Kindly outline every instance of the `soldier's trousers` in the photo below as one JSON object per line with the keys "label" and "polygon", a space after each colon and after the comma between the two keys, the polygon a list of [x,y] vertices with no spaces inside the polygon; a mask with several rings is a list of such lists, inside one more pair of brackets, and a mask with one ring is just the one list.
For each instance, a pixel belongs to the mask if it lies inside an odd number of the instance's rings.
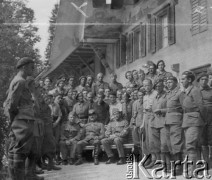
{"label": "soldier's trousers", "polygon": [[165,127],[161,128],[155,128],[153,127],[151,128],[152,134],[149,144],[151,154],[152,153],[165,153],[169,152],[167,137],[167,132]]}
{"label": "soldier's trousers", "polygon": [[61,124],[58,124],[57,126],[53,128],[53,134],[55,138],[56,148],[56,152],[59,152],[60,147],[59,144],[61,132]]}
{"label": "soldier's trousers", "polygon": [[74,159],[75,157],[77,145],[77,141],[71,141],[71,144],[69,145],[67,145],[65,141],[60,141],[60,150],[62,157],[63,160],[68,160],[66,159],[70,158]]}
{"label": "soldier's trousers", "polygon": [[114,138],[106,138],[102,140],[101,141],[102,144],[106,153],[109,158],[114,156],[113,154],[110,146],[113,144],[115,144],[116,145],[119,156],[121,158],[125,157],[123,145],[124,140],[123,138],[115,137],[117,138],[112,139]]}
{"label": "soldier's trousers", "polygon": [[32,120],[19,120],[15,119],[11,125],[10,140],[9,150],[8,152],[9,170],[9,174],[12,180],[24,180],[25,172],[25,161],[27,157],[33,157],[32,152],[33,146],[35,142],[34,139],[34,135],[33,131],[34,127],[34,121]]}
{"label": "soldier's trousers", "polygon": [[167,147],[169,147],[169,151],[173,154],[181,153],[183,152],[184,144],[184,138],[183,129],[181,124],[172,124],[170,125],[165,125],[167,133],[167,138],[169,143],[170,141],[170,145]]}
{"label": "soldier's trousers", "polygon": [[100,142],[101,144],[100,140],[95,140],[91,139],[89,140],[82,140],[77,142],[77,152],[78,156],[81,156],[83,150],[86,145],[93,145],[95,146],[94,151],[94,155],[96,158],[99,154],[100,148]]}
{"label": "soldier's trousers", "polygon": [[150,112],[145,112],[143,116],[144,123],[144,127],[145,131],[144,130],[144,135],[145,139],[144,137],[143,148],[143,153],[147,155],[148,154],[150,154],[150,149],[149,144],[151,137],[152,139],[152,134],[150,124],[153,117],[154,119],[154,115]]}
{"label": "soldier's trousers", "polygon": [[200,138],[200,142],[201,146],[212,146],[212,125],[205,125],[202,130]]}
{"label": "soldier's trousers", "polygon": [[202,128],[203,127],[197,126],[199,127],[189,127],[185,128],[184,132],[185,134],[185,146],[187,153],[191,151],[193,151],[191,152],[195,151],[195,153],[198,146],[198,141],[199,141]]}
{"label": "soldier's trousers", "polygon": [[140,146],[141,139],[140,134],[139,130],[140,132],[140,128],[135,126],[134,126],[131,131],[132,131],[132,134],[133,144],[137,146]]}

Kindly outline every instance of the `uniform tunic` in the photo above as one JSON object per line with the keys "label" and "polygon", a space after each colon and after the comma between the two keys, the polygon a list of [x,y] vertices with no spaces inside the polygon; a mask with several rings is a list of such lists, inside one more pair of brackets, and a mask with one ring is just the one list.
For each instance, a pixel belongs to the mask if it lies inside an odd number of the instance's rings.
{"label": "uniform tunic", "polygon": [[104,123],[102,124],[107,125],[109,122],[109,105],[103,101],[101,104],[98,104],[98,102],[95,102],[94,104],[94,108],[96,115],[97,113],[97,118],[99,122]]}
{"label": "uniform tunic", "polygon": [[200,91],[202,96],[203,104],[203,111],[202,116],[205,123],[205,125],[202,131],[201,140],[201,145],[204,146],[212,146],[212,114],[212,89],[208,86],[204,88],[200,87]]}
{"label": "uniform tunic", "polygon": [[88,115],[89,106],[87,102],[82,102],[84,103],[79,102],[75,104],[73,108],[73,112],[77,117],[79,119],[79,123],[85,124],[87,123]]}
{"label": "uniform tunic", "polygon": [[114,121],[109,123],[106,130],[105,134],[106,138],[101,141],[106,153],[108,157],[112,157],[113,155],[110,145],[114,143],[116,146],[118,151],[119,157],[125,157],[124,153],[123,144],[125,140],[126,142],[126,138],[127,136],[129,131],[128,130],[128,124],[127,120],[120,120],[118,121]]}
{"label": "uniform tunic", "polygon": [[18,75],[16,75],[12,81],[10,85],[7,99],[4,104],[5,108],[5,112],[8,117],[9,117],[11,124],[10,139],[11,141],[9,149],[9,154],[27,154],[31,152],[33,146],[34,140],[34,135],[33,131],[34,127],[35,114],[33,106],[33,101],[32,96],[27,86],[26,85],[26,80],[22,77]]}
{"label": "uniform tunic", "polygon": [[174,90],[170,91],[167,95],[167,103],[166,105],[167,111],[165,119],[166,129],[168,133],[168,141],[169,141],[171,146],[169,150],[174,154],[179,153],[183,151],[183,146],[184,138],[182,126],[183,115],[182,112],[183,112],[181,102],[182,104],[182,93],[178,86]]}
{"label": "uniform tunic", "polygon": [[96,93],[97,95],[100,88],[105,89],[109,88],[109,84],[108,83],[103,81],[104,82],[100,82],[98,81],[94,83],[93,83],[92,88],[92,92],[96,97]]}
{"label": "uniform tunic", "polygon": [[[62,155],[62,159],[64,160],[68,160],[66,159],[69,158],[69,157],[74,159],[76,151],[77,143],[80,139],[80,129],[81,129],[79,125],[74,123],[75,124],[71,124],[68,122],[65,124],[63,124],[61,132],[60,145],[60,150]],[[71,145],[67,145],[66,142],[69,142],[70,144]]]}
{"label": "uniform tunic", "polygon": [[[160,153],[160,152],[164,153],[169,152],[168,147],[167,136],[167,132],[165,128],[165,115],[164,113],[160,114],[155,114],[154,112],[154,118],[151,125],[152,137],[152,139],[150,139],[150,151],[153,153]],[[157,95],[153,101],[152,109],[153,113],[156,109],[165,109],[166,107],[166,94],[165,92],[161,92],[163,93]]]}
{"label": "uniform tunic", "polygon": [[165,71],[161,72],[157,72],[156,75],[156,79],[165,79],[163,78],[168,77],[173,76],[171,72],[168,72]]}
{"label": "uniform tunic", "polygon": [[132,115],[133,119],[132,117],[130,124],[134,126],[132,130],[132,134],[133,142],[135,145],[139,145],[140,144],[139,129],[143,122],[143,103],[142,101],[138,99],[139,100],[137,100],[133,102],[132,111]]}
{"label": "uniform tunic", "polygon": [[65,99],[64,100],[67,105],[69,113],[70,112],[73,110],[74,103],[75,105],[75,100],[71,99],[67,96],[63,98]]}
{"label": "uniform tunic", "polygon": [[203,103],[201,94],[197,87],[194,87],[193,85],[188,87],[183,95],[183,107],[184,111],[183,122],[182,126],[185,130],[185,144],[187,152],[193,151],[191,152],[196,152],[197,147],[200,136],[201,130],[201,128],[204,124],[201,115],[203,111]]}
{"label": "uniform tunic", "polygon": [[132,108],[133,102],[131,101],[129,102],[126,103],[125,101],[122,105],[122,112],[123,116],[128,122],[129,124],[132,116]]}

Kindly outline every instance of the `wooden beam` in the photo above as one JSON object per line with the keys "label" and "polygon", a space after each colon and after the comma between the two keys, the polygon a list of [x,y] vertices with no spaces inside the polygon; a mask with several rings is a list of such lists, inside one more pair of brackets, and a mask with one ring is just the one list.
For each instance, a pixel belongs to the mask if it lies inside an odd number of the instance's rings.
{"label": "wooden beam", "polygon": [[78,56],[79,60],[87,67],[92,74],[94,74],[94,71],[86,61],[81,57],[80,56],[79,54]]}
{"label": "wooden beam", "polygon": [[71,69],[72,70],[79,76],[80,76],[79,72],[76,70],[77,69],[73,67],[70,63],[66,62],[64,62],[64,64],[62,68],[65,69],[64,65],[68,64],[68,65]]}
{"label": "wooden beam", "polygon": [[110,67],[105,58],[105,54],[99,50],[99,48],[94,47],[96,46],[90,45],[95,53],[97,57],[102,64],[105,68],[106,69],[107,69],[110,74],[114,71],[110,68]]}
{"label": "wooden beam", "polygon": [[115,43],[120,39],[105,39],[91,38],[85,38],[83,42],[84,43],[100,43],[111,44]]}

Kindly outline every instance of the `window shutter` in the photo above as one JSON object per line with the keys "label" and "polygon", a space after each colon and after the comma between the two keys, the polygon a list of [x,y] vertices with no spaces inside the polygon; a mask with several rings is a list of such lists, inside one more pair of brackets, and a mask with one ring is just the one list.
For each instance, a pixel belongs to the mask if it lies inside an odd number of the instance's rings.
{"label": "window shutter", "polygon": [[156,51],[156,19],[155,17],[151,15],[149,26],[149,31],[150,29],[149,35],[149,39],[150,51],[151,53],[155,53]]}
{"label": "window shutter", "polygon": [[134,35],[133,39],[134,47],[133,45],[134,49],[134,60],[138,59],[139,57],[139,40],[140,28],[138,29],[135,31],[134,30]]}
{"label": "window shutter", "polygon": [[126,43],[126,49],[127,47],[126,52],[126,58],[127,56],[126,60],[127,58],[127,63],[131,62],[130,61],[130,37],[128,33]]}
{"label": "window shutter", "polygon": [[124,35],[120,35],[120,57],[121,65],[125,65],[126,63],[126,49],[127,51],[126,42],[126,36]]}
{"label": "window shutter", "polygon": [[206,24],[208,24],[208,20],[207,7],[207,0],[199,0],[199,6],[204,8],[200,11],[203,13],[200,13],[200,32],[203,32],[207,30],[208,29],[208,25]]}
{"label": "window shutter", "polygon": [[175,4],[171,4],[168,9],[168,21],[169,25],[168,32],[169,30],[168,35],[169,45],[171,45],[176,43],[176,36],[175,21]]}
{"label": "window shutter", "polygon": [[141,24],[141,40],[140,44],[141,50],[141,57],[145,57],[146,55],[146,24]]}
{"label": "window shutter", "polygon": [[163,37],[162,32],[163,34],[162,29],[162,20],[159,16],[157,19],[156,28],[157,32],[156,33],[156,49],[157,51],[161,49],[163,47],[163,43],[162,45],[163,42],[163,38],[162,40]]}
{"label": "window shutter", "polygon": [[191,16],[192,20],[192,25],[191,29],[192,35],[195,35],[202,32],[206,31],[208,28],[208,22],[207,5],[207,0],[191,0],[191,8],[192,12]]}
{"label": "window shutter", "polygon": [[120,66],[120,39],[116,44],[116,68],[119,68]]}
{"label": "window shutter", "polygon": [[130,57],[129,60],[130,63],[133,62],[134,58],[133,56],[134,52],[133,54],[133,48],[134,50],[133,46],[134,42],[133,44],[134,37],[133,39],[133,33],[130,33],[129,38],[130,43],[129,54],[130,52],[129,57]]}

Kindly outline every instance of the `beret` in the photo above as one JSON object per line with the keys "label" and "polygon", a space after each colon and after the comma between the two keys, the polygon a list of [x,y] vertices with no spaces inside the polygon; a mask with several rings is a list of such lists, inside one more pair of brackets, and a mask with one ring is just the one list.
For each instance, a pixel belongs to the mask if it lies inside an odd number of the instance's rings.
{"label": "beret", "polygon": [[90,109],[88,113],[88,115],[92,115],[96,114],[94,109]]}
{"label": "beret", "polygon": [[202,77],[207,77],[208,79],[209,75],[207,73],[203,72],[202,73],[198,75],[197,80],[198,83]]}
{"label": "beret", "polygon": [[187,78],[191,78],[192,82],[194,81],[196,77],[195,76],[193,72],[191,71],[186,71],[181,74],[187,76]]}
{"label": "beret", "polygon": [[27,64],[34,63],[34,62],[31,58],[27,57],[25,57],[21,59],[17,62],[16,67],[18,69],[23,66]]}
{"label": "beret", "polygon": [[86,80],[86,76],[81,76],[79,79],[80,82],[82,78],[85,78]]}
{"label": "beret", "polygon": [[120,112],[118,108],[117,108],[113,108],[112,113],[113,114],[121,113]]}
{"label": "beret", "polygon": [[58,86],[60,82],[65,82],[63,81],[65,80],[59,79],[56,84]]}
{"label": "beret", "polygon": [[178,82],[177,78],[173,76],[170,76],[166,77],[167,82],[169,80],[174,80],[172,81]]}

